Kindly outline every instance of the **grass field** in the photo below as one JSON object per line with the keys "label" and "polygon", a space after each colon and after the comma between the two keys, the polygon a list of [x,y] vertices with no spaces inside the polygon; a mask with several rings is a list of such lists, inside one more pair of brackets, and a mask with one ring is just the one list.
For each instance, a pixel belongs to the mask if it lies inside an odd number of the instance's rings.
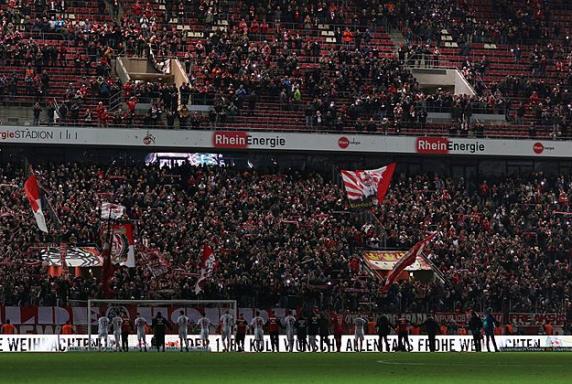
{"label": "grass field", "polygon": [[132,352],[126,353],[0,354],[0,383],[62,384],[73,383],[122,383],[153,384],[198,383],[343,383],[347,384],[360,383],[501,383],[538,384],[572,383],[572,353],[504,353],[496,354],[454,353],[426,354],[387,353],[299,354],[178,353],[174,352],[165,354]]}

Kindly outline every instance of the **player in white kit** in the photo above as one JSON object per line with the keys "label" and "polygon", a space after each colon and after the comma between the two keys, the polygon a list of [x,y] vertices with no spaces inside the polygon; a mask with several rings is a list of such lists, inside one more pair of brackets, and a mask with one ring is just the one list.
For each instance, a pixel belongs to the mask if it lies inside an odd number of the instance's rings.
{"label": "player in white kit", "polygon": [[288,348],[289,352],[293,352],[294,344],[294,339],[296,319],[292,314],[292,313],[289,309],[286,317],[284,317],[282,322],[283,326],[286,330],[287,341],[288,343]]}
{"label": "player in white kit", "polygon": [[[146,319],[141,316],[140,313],[137,313],[137,316],[134,322],[135,327],[137,335],[137,339],[140,352],[141,351],[143,351],[147,352],[146,343],[146,337],[145,328],[147,324],[148,324]],[[142,347],[143,344],[143,348]]]}
{"label": "player in white kit", "polygon": [[179,334],[180,346],[180,351],[183,352],[183,344],[185,345],[185,349],[188,353],[189,349],[188,332],[188,328],[190,320],[185,314],[182,309],[178,318],[177,319],[178,330]]}
{"label": "player in white kit", "polygon": [[121,346],[121,329],[123,322],[123,320],[121,316],[117,315],[112,319],[111,323],[113,331],[116,349],[116,351],[119,351]]}
{"label": "player in white kit", "polygon": [[256,311],[256,315],[251,321],[250,325],[253,330],[254,337],[255,341],[255,346],[258,352],[263,351],[264,345],[264,330],[263,328],[266,322],[260,315],[260,311]]}
{"label": "player in white kit", "polygon": [[[354,339],[355,350],[357,351],[361,351],[363,347],[364,337],[365,331],[364,333],[364,328],[367,324],[368,322],[365,317],[359,316],[354,319],[355,330]],[[359,342],[359,350],[358,347],[358,340]]]}
{"label": "player in white kit", "polygon": [[101,316],[98,320],[98,335],[99,347],[99,351],[101,351],[102,343],[102,339],[104,339],[105,347],[106,350],[108,346],[109,319],[105,316]]}
{"label": "player in white kit", "polygon": [[205,348],[208,348],[209,344],[209,328],[212,324],[210,320],[205,316],[203,315],[198,321],[197,319],[197,324],[200,328],[200,336],[202,341]]}
{"label": "player in white kit", "polygon": [[221,329],[222,336],[223,352],[230,351],[231,343],[232,330],[234,322],[233,316],[231,316],[228,310],[220,317]]}

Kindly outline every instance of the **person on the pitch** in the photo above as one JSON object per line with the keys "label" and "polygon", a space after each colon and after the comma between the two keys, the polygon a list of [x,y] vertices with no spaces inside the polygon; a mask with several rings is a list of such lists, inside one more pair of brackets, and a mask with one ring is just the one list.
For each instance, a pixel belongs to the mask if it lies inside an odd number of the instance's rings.
{"label": "person on the pitch", "polygon": [[70,335],[74,333],[74,327],[69,320],[63,326],[61,330],[61,334],[64,335]]}
{"label": "person on the pitch", "polygon": [[482,335],[483,323],[481,319],[474,310],[473,310],[468,326],[472,334],[476,352],[482,352]]}
{"label": "person on the pitch", "polygon": [[436,336],[439,331],[439,325],[434,319],[432,315],[429,315],[428,317],[423,324],[423,327],[428,336],[428,340],[429,348],[430,352],[435,352],[436,350]]}
{"label": "person on the pitch", "polygon": [[250,326],[254,335],[255,347],[256,352],[264,352],[264,327],[266,322],[261,316],[259,311],[256,311],[256,315],[251,321]]}
{"label": "person on the pitch", "polygon": [[244,350],[244,346],[245,336],[247,331],[248,325],[247,321],[244,319],[244,315],[240,313],[239,317],[236,322],[236,336],[235,336],[237,347],[237,351],[239,352],[243,352]]}
{"label": "person on the pitch", "polygon": [[337,352],[341,352],[342,340],[342,336],[344,332],[344,320],[342,315],[333,314],[335,315],[332,318],[333,327],[334,333],[334,337],[336,345],[336,348]]}
{"label": "person on the pitch", "polygon": [[129,351],[129,347],[128,338],[131,331],[131,326],[128,318],[126,317],[125,317],[121,326],[121,340],[122,346],[121,348],[123,352],[127,352]]}
{"label": "person on the pitch", "polygon": [[6,323],[1,326],[1,330],[2,334],[15,334],[16,330],[16,329],[13,324],[12,325],[9,319],[6,319]]}
{"label": "person on the pitch", "polygon": [[320,345],[320,349],[322,352],[326,351],[330,352],[330,342],[329,338],[330,332],[330,322],[328,318],[323,311],[319,319],[319,323]]}
{"label": "person on the pitch", "polygon": [[354,348],[356,352],[361,352],[363,349],[363,344],[365,337],[365,327],[367,324],[367,316],[357,316],[354,320]]}
{"label": "person on the pitch", "polygon": [[144,350],[146,353],[147,351],[146,338],[146,333],[145,328],[148,324],[146,319],[138,313],[134,323],[137,335],[138,346],[140,352]]}
{"label": "person on the pitch", "polygon": [[162,316],[161,312],[158,312],[155,318],[153,319],[152,324],[153,333],[157,350],[159,352],[162,347],[162,352],[165,352],[165,337],[167,324],[167,320]]}
{"label": "person on the pitch", "polygon": [[279,327],[280,329],[279,319],[275,315],[273,311],[270,311],[268,322],[268,330],[270,338],[272,352],[279,352]]}
{"label": "person on the pitch", "polygon": [[495,328],[497,327],[498,323],[494,316],[492,314],[492,309],[488,308],[485,313],[485,318],[483,323],[484,327],[485,334],[486,340],[487,351],[490,352],[490,346],[489,344],[491,340],[496,353],[498,350],[495,338]]}
{"label": "person on the pitch", "polygon": [[318,350],[317,340],[317,336],[319,333],[319,318],[317,314],[318,313],[313,312],[308,325],[308,332],[309,350],[313,352],[317,352]]}
{"label": "person on the pitch", "polygon": [[305,352],[307,347],[307,321],[302,312],[296,322],[296,324],[297,340],[299,348],[300,351]]}
{"label": "person on the pitch", "polygon": [[283,319],[282,322],[285,329],[287,338],[288,348],[287,348],[289,352],[293,352],[294,348],[294,335],[296,322],[296,318],[292,315],[292,311],[288,309],[287,314]]}
{"label": "person on the pitch", "polygon": [[407,319],[403,316],[399,316],[397,324],[398,344],[398,350],[403,351],[409,351],[412,349],[409,340],[409,323]]}
{"label": "person on the pitch", "polygon": [[378,335],[378,348],[379,352],[383,352],[383,344],[385,344],[386,350],[388,352],[390,352],[390,346],[388,340],[388,336],[391,331],[391,325],[388,318],[384,315],[381,315],[377,320],[376,327]]}

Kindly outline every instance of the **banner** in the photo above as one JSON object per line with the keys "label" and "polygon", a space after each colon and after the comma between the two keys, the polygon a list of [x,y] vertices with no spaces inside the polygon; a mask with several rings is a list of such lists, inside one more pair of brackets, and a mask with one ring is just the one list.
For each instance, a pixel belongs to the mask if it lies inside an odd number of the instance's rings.
{"label": "banner", "polygon": [[250,131],[167,130],[155,129],[76,127],[39,127],[1,126],[0,131],[0,145],[11,144],[94,146],[117,147],[142,147],[158,149],[179,148],[189,150],[217,149],[238,151],[245,150],[327,152],[352,153],[413,154],[424,156],[509,157],[542,158],[572,158],[572,147],[568,140],[551,140],[466,138],[437,136],[427,137],[401,136],[389,136],[377,134],[351,134]]}
{"label": "banner", "polygon": [[[68,267],[98,267],[102,266],[103,262],[101,255],[98,249],[94,247],[68,247],[65,253],[65,262]],[[41,260],[49,265],[47,266],[62,267],[61,256],[61,249],[56,247],[48,247],[50,248],[40,250]]]}
{"label": "banner", "polygon": [[397,278],[402,271],[407,267],[413,264],[422,254],[424,249],[436,236],[438,232],[435,232],[428,236],[424,239],[418,242],[409,250],[395,263],[393,268],[387,277],[385,284],[382,288],[382,292],[387,292],[393,283]]}
{"label": "banner", "polygon": [[390,185],[396,164],[392,163],[380,168],[369,170],[357,170],[353,171],[345,170],[341,170],[341,176],[351,208],[365,208],[381,204]]}
{"label": "banner", "polygon": [[140,264],[145,266],[152,274],[153,276],[157,277],[167,273],[171,265],[171,264],[164,256],[159,249],[154,248],[150,248],[140,245],[137,248],[138,259],[140,260]]}
{"label": "banner", "polygon": [[198,294],[202,292],[202,287],[207,279],[211,277],[214,271],[218,265],[218,263],[214,255],[214,252],[211,246],[204,243],[201,257],[200,270],[200,275],[195,285],[195,294]]}
{"label": "banner", "polygon": [[[397,262],[405,255],[407,251],[401,251],[365,251],[362,256],[364,261],[369,268],[374,271],[388,271],[392,270]],[[406,271],[419,271],[421,270],[428,271],[432,270],[428,263],[420,256],[418,256],[413,263],[404,269]]]}
{"label": "banner", "polygon": [[[90,337],[84,333],[79,335],[0,335],[0,352],[69,352],[78,351],[97,350],[100,342],[95,334]],[[572,350],[572,336],[497,336],[496,340],[499,349],[544,350]],[[475,352],[472,336],[436,336],[436,352]],[[409,343],[411,347],[410,352],[429,352],[429,344],[426,336],[409,336]],[[361,349],[362,352],[368,352],[379,353],[378,336],[365,336]],[[341,352],[356,352],[356,347],[354,336],[342,336],[341,343]],[[209,351],[214,352],[222,352],[223,348],[221,335],[209,335]],[[178,335],[166,335],[166,350],[177,351],[181,348]],[[188,338],[190,347],[194,349],[205,349],[199,334],[190,334]],[[246,335],[245,340],[245,352],[255,352],[255,343],[253,335]],[[287,352],[288,342],[286,335],[279,335],[279,342],[280,351]],[[388,337],[391,352],[396,351],[398,346],[397,337],[393,335]],[[130,335],[128,339],[130,350],[136,350],[138,345],[136,335]],[[265,334],[262,352],[272,352],[269,336]],[[334,336],[329,336],[325,342],[330,348],[329,352],[336,352]],[[115,339],[112,334],[108,339],[108,350],[115,349]],[[146,335],[147,347],[150,351],[152,335]],[[300,346],[296,341],[292,352],[301,352]],[[234,336],[231,341],[231,350],[236,350]],[[384,364],[383,355],[379,355],[381,360],[377,363]],[[317,345],[320,346],[320,337],[317,337]]]}
{"label": "banner", "polygon": [[131,268],[135,268],[135,247],[133,230],[134,232],[133,224],[125,223],[127,224],[120,224],[112,225],[112,245],[111,252],[113,264],[119,264]]}

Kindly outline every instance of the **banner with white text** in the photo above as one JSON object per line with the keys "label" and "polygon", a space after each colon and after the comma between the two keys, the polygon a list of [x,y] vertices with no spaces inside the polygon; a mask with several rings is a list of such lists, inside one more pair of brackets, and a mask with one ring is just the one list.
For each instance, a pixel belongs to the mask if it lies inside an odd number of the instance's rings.
{"label": "banner with white text", "polygon": [[[88,335],[0,335],[0,352],[74,352],[95,351],[99,350],[99,343],[102,342],[102,351],[114,350],[116,346],[114,335],[109,335],[106,349],[105,343],[94,335],[90,339]],[[496,336],[497,346],[502,349],[541,350],[563,350],[572,349],[572,336]],[[436,352],[475,352],[475,347],[471,336],[437,336],[436,345]],[[363,352],[379,352],[379,342],[377,336],[365,336],[362,343],[357,342],[353,336],[341,336],[341,352],[355,352],[356,348]],[[409,336],[410,352],[429,352],[429,343],[426,336]],[[324,350],[320,349],[321,343],[320,337],[316,337],[314,352],[333,352],[337,351],[334,337],[330,336],[324,344]],[[208,352],[223,352],[223,345],[220,335],[209,335]],[[188,335],[189,348],[196,351],[207,350],[199,335]],[[166,335],[166,350],[175,351],[180,350],[180,342],[177,335]],[[246,335],[244,346],[246,352],[256,352],[257,348],[253,335]],[[288,352],[288,338],[282,334],[279,338],[279,348],[281,352]],[[272,352],[269,336],[265,335],[261,352]],[[398,350],[397,336],[389,336],[390,352]],[[138,350],[138,343],[135,335],[129,335],[129,349]],[[301,345],[295,337],[293,352],[302,352]],[[147,335],[146,339],[147,349],[152,350],[152,335]],[[237,350],[234,337],[231,342],[231,350]],[[385,344],[382,351],[386,351]]]}

